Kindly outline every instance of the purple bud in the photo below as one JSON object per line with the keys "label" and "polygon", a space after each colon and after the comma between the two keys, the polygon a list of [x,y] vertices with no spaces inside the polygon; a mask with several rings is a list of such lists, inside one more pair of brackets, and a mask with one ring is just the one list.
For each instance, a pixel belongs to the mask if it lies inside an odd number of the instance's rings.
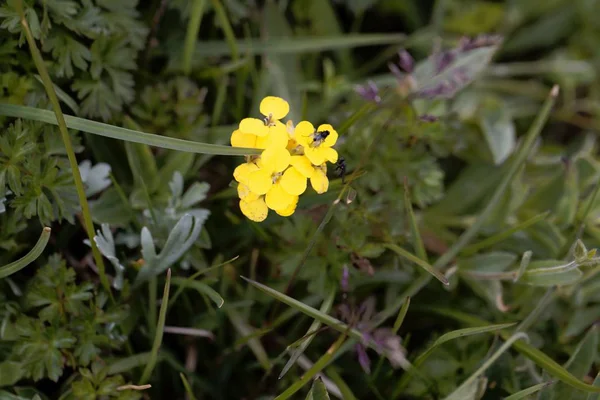
{"label": "purple bud", "polygon": [[388,66],[393,75],[400,81],[404,79],[404,75],[400,69],[397,65],[392,63],[388,63]]}
{"label": "purple bud", "polygon": [[341,284],[341,288],[343,292],[348,292],[349,288],[349,270],[347,266],[345,265],[344,265],[342,273]]}
{"label": "purple bud", "polygon": [[445,51],[443,52],[442,52],[436,56],[436,73],[438,74],[445,70],[454,60],[455,58],[454,52],[453,54],[452,51]]}
{"label": "purple bud", "polygon": [[355,350],[358,356],[358,359],[359,363],[365,372],[365,373],[370,374],[371,370],[370,369],[370,360],[367,353],[365,348],[361,343],[357,343],[355,346]]}
{"label": "purple bud", "polygon": [[424,122],[430,122],[428,123],[436,122],[438,119],[438,117],[428,114],[424,114],[419,116],[419,120],[420,120]]}
{"label": "purple bud", "polygon": [[398,53],[399,57],[399,66],[407,73],[412,73],[414,68],[414,60],[412,56],[405,49],[401,49]]}
{"label": "purple bud", "polygon": [[381,103],[381,98],[379,95],[379,91],[377,87],[374,82],[368,81],[367,85],[357,86],[355,87],[355,91],[362,97],[366,100],[375,102],[376,103]]}

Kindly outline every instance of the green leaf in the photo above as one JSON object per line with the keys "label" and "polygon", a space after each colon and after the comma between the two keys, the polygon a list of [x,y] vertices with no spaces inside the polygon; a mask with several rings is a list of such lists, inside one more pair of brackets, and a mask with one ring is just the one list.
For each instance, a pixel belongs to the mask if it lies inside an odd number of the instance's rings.
{"label": "green leaf", "polygon": [[189,214],[184,214],[170,232],[166,242],[159,255],[157,254],[152,235],[147,227],[142,228],[141,237],[142,254],[145,262],[138,274],[134,283],[137,286],[151,278],[164,272],[178,260],[187,252],[197,239],[202,229],[203,225],[198,219]]}
{"label": "green leaf", "polygon": [[[520,277],[519,282],[534,286],[542,286],[567,285],[577,282],[583,274],[578,268],[566,269],[568,268],[560,268],[567,265],[562,261],[556,260],[541,261],[529,263],[529,268]],[[531,268],[537,266],[544,266],[541,268]]]}
{"label": "green leaf", "polygon": [[20,362],[14,361],[4,361],[0,363],[0,387],[7,386],[12,386],[16,384],[20,380],[24,377],[24,372]]}
{"label": "green leaf", "polygon": [[320,377],[316,378],[313,383],[313,384],[305,400],[329,400],[330,398],[324,383]]}
{"label": "green leaf", "polygon": [[[594,393],[589,393],[587,399],[585,400],[599,400],[600,398],[600,394]],[[600,387],[600,372],[596,377],[593,382],[593,386],[598,387]]]}
{"label": "green leaf", "polygon": [[[209,144],[156,135],[118,127],[72,116],[65,115],[65,122],[69,128],[78,130],[102,136],[137,143],[142,143],[147,145],[181,151],[205,154],[224,155],[236,155],[259,154],[260,150],[255,149],[235,148],[227,146]],[[0,115],[18,118],[28,119],[57,125],[55,116],[51,111],[30,107],[0,103]]]}
{"label": "green leaf", "polygon": [[511,116],[505,104],[494,98],[488,98],[484,104],[482,112],[480,114],[480,125],[489,148],[492,154],[494,163],[498,165],[504,162],[512,153],[516,145],[516,130]]}
{"label": "green leaf", "polygon": [[24,256],[18,260],[11,263],[7,265],[0,267],[0,279],[4,278],[13,274],[19,271],[37,259],[41,254],[45,248],[48,242],[50,237],[51,229],[45,226],[35,246]]}

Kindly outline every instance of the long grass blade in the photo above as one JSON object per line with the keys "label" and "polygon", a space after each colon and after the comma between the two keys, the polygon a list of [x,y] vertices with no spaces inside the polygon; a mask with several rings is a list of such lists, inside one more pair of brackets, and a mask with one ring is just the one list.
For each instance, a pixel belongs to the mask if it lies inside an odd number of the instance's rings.
{"label": "long grass blade", "polygon": [[[248,346],[255,356],[265,371],[269,371],[271,369],[272,365],[267,353],[262,344],[257,338],[252,338],[247,341]],[[239,313],[233,309],[229,308],[225,310],[232,324],[243,337],[251,335],[255,329],[247,324]]]}
{"label": "long grass blade", "polygon": [[191,71],[192,58],[198,35],[204,10],[205,0],[191,0],[193,1],[190,19],[189,19],[185,38],[183,58],[183,72],[187,75],[189,75]]}
{"label": "long grass blade", "polygon": [[187,379],[183,373],[181,373],[179,374],[185,389],[188,400],[197,400],[193,393],[193,391]]}
{"label": "long grass blade", "polygon": [[[194,153],[218,155],[233,156],[260,154],[260,149],[236,148],[227,146],[203,143],[147,133],[139,131],[115,126],[68,115],[64,115],[64,121],[69,128],[102,136],[136,143],[140,143],[156,147]],[[0,104],[0,115],[17,118],[28,119],[58,125],[56,117],[53,112],[37,108],[10,104]]]}
{"label": "long grass blade", "polygon": [[547,381],[549,382],[544,382],[530,387],[522,390],[511,395],[505,398],[504,400],[519,400],[527,398],[532,394],[533,394],[555,383],[553,382],[555,381]]}
{"label": "long grass blade", "polygon": [[[321,322],[315,319],[310,326],[306,334],[307,336],[298,347],[292,351],[290,358],[282,370],[278,378],[280,380],[295,363],[299,357],[303,354],[305,350],[311,343],[315,336],[313,333],[318,331],[321,327]],[[335,289],[330,292],[328,296],[323,303],[320,309],[321,313],[328,314],[332,307],[336,292]]]}
{"label": "long grass blade", "polygon": [[409,220],[414,251],[415,251],[417,257],[426,262],[428,262],[426,250],[421,237],[420,232],[416,218],[413,210],[411,198],[407,180],[405,178],[404,185],[404,196],[405,210]]}
{"label": "long grass blade", "polygon": [[95,233],[92,219],[85,191],[78,164],[73,148],[63,113],[51,79],[46,67],[42,56],[38,48],[25,16],[22,0],[18,0],[16,4],[21,24],[27,40],[33,60],[46,90],[47,95],[54,111],[45,111],[56,120],[68,158],[82,213],[85,229],[92,248],[93,257],[99,272],[100,280],[105,290],[108,294],[111,300],[114,300],[109,282],[105,272],[105,265],[101,254],[94,240]]}
{"label": "long grass blade", "polygon": [[171,279],[171,269],[168,269],[163,294],[158,321],[153,344],[149,359],[143,372],[140,380],[140,384],[145,384],[149,379],[158,359],[158,355],[164,333],[169,295]]}
{"label": "long grass blade", "polygon": [[0,279],[7,277],[19,271],[37,259],[41,254],[47,245],[50,237],[51,231],[50,227],[44,227],[40,236],[36,244],[26,255],[19,259],[15,261],[4,266],[0,267]]}

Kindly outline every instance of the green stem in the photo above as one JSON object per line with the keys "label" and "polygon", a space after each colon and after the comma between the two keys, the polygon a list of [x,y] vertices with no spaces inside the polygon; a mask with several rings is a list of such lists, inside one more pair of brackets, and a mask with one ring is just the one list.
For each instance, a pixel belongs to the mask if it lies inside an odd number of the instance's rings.
{"label": "green stem", "polygon": [[114,298],[112,294],[109,282],[106,275],[104,262],[101,254],[98,249],[94,240],[95,232],[84,187],[67,127],[52,81],[46,68],[42,57],[35,43],[35,41],[25,17],[22,0],[19,0],[16,4],[23,28],[33,59],[43,83],[50,102],[53,108],[56,117],[68,158],[82,211],[85,227],[92,249],[93,256],[98,269],[101,283],[114,303]]}
{"label": "green stem", "polygon": [[191,17],[188,23],[185,41],[183,59],[183,70],[186,75],[189,75],[191,71],[192,58],[195,48],[197,38],[202,19],[205,0],[194,0],[191,13]]}

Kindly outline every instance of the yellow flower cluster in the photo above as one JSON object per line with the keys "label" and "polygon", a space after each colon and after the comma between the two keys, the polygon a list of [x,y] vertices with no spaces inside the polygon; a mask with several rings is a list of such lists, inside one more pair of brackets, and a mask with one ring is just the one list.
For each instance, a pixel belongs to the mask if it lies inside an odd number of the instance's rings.
{"label": "yellow flower cluster", "polygon": [[260,222],[266,219],[269,208],[282,216],[289,216],[294,214],[300,195],[306,191],[308,179],[315,191],[320,194],[328,190],[329,182],[326,174],[327,170],[326,162],[337,163],[338,153],[332,146],[337,142],[338,134],[329,123],[321,125],[316,129],[309,121],[302,121],[295,128],[292,120],[284,124],[280,121],[289,113],[289,104],[281,98],[269,96],[261,100],[260,111],[264,119],[246,118],[241,121],[238,129],[231,134],[231,146],[264,149],[260,155],[246,157],[246,162],[238,166],[233,173],[238,185],[241,212],[252,221]]}

